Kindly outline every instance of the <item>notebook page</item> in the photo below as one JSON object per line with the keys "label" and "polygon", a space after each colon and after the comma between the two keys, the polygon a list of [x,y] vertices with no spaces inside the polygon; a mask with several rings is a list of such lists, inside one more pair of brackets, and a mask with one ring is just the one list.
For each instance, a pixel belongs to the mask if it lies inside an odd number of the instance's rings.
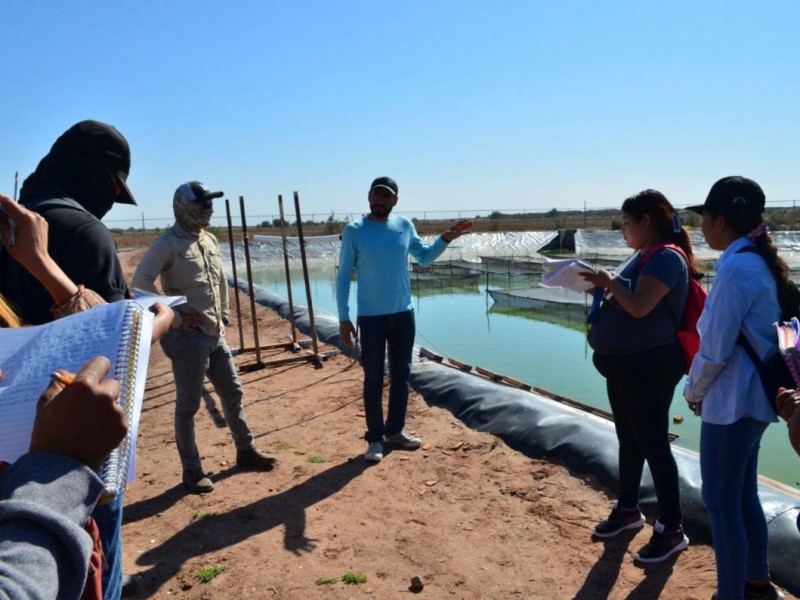
{"label": "notebook page", "polygon": [[[12,329],[0,329],[0,367],[4,373],[0,383],[0,459],[12,462],[27,451],[38,399],[50,382],[50,375],[54,370],[62,369],[77,373],[90,358],[101,354],[111,361],[110,377],[117,373],[117,362],[120,355],[119,344],[125,325],[129,300],[96,307],[45,325]],[[144,316],[142,330],[143,342],[136,360],[136,387],[134,399],[138,397],[139,410],[129,411],[131,431],[137,431],[149,348],[152,317]]]}

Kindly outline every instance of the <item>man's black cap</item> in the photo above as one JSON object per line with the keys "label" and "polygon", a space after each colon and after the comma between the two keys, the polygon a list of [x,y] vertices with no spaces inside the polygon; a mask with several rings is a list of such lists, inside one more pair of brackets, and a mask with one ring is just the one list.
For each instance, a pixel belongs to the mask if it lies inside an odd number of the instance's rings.
{"label": "man's black cap", "polygon": [[382,176],[375,179],[372,183],[370,187],[370,191],[377,187],[381,187],[389,190],[396,196],[398,193],[398,188],[397,184],[394,179],[386,176]]}
{"label": "man's black cap", "polygon": [[213,192],[206,186],[198,181],[194,180],[182,184],[178,187],[175,194],[183,196],[186,200],[198,202],[209,202],[216,198],[220,198],[224,196],[224,192],[221,191]]}

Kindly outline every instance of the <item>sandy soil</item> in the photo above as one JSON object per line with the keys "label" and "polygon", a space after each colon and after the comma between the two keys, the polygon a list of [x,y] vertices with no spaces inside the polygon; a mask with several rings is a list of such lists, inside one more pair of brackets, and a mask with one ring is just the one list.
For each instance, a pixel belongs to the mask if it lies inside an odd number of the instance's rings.
{"label": "sandy soil", "polygon": [[[124,570],[144,576],[137,597],[306,599],[311,598],[426,598],[615,599],[632,598],[709,599],[716,588],[712,548],[695,544],[675,559],[648,568],[633,563],[633,553],[649,539],[650,527],[603,543],[591,540],[591,529],[610,509],[609,493],[590,478],[575,476],[562,466],[525,457],[489,435],[472,431],[444,410],[428,406],[416,393],[411,396],[407,428],[424,439],[423,449],[415,452],[391,451],[380,464],[369,466],[363,459],[362,373],[359,365],[340,355],[326,360],[321,369],[306,360],[242,374],[248,421],[260,447],[279,456],[278,466],[269,473],[242,472],[235,467],[235,451],[210,384],[196,422],[201,456],[217,487],[210,495],[184,494],[172,426],[174,387],[169,362],[156,344],[151,357],[138,448],[137,480],[127,490],[124,528]],[[286,342],[290,326],[269,310],[258,307],[258,325],[261,345]],[[121,252],[123,264],[130,275],[143,251]],[[262,361],[296,357],[285,349],[263,352]],[[200,571],[217,566],[221,572],[208,583],[200,582]],[[364,574],[366,581],[357,585],[342,582],[345,573]],[[237,357],[240,367],[254,364],[255,354],[249,351]],[[232,328],[227,335],[232,348],[239,348],[238,332]],[[248,315],[245,346],[253,346]],[[414,577],[421,579],[422,592],[411,586]],[[241,295],[243,312],[250,315],[246,296]]]}

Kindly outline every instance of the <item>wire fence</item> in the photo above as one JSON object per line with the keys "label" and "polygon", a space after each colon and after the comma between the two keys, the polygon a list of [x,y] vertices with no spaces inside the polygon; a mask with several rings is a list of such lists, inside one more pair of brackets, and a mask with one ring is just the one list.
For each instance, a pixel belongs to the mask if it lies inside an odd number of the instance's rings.
{"label": "wire fence", "polygon": [[[436,234],[447,228],[452,221],[469,218],[475,221],[474,232],[559,231],[567,229],[618,230],[621,223],[619,207],[585,209],[479,209],[402,211],[401,214],[413,220],[420,235]],[[174,222],[174,218],[165,216],[150,217],[143,213],[139,220],[126,220],[104,219],[104,223],[111,229],[121,247],[148,245]],[[306,213],[302,217],[303,232],[305,236],[338,234],[347,223],[361,218],[363,213],[351,212]],[[767,216],[772,230],[800,230],[800,199],[767,202]],[[280,235],[280,216],[276,213],[259,213],[246,215],[248,234]],[[212,218],[209,228],[221,240],[228,241],[228,223],[225,214],[217,214]],[[690,228],[699,228],[702,220],[698,214],[682,211],[683,223]],[[295,216],[284,213],[288,235],[297,235],[298,230]],[[243,230],[241,214],[231,215],[231,224],[236,238]]]}
{"label": "wire fence", "polygon": [[[619,206],[600,208],[571,208],[555,209],[505,208],[409,211],[401,211],[401,214],[417,222],[469,219],[530,219],[536,221],[550,219],[556,226],[561,221],[567,219],[580,221],[583,217],[587,222],[598,217],[616,218],[619,213]],[[149,216],[142,212],[141,218],[136,220],[103,219],[107,226],[113,230],[123,230],[162,229],[170,226],[174,221],[173,216]],[[303,225],[324,225],[330,223],[348,223],[366,214],[358,212],[331,212],[303,214]],[[797,212],[800,199],[767,201],[767,212],[773,212],[777,209],[779,216],[777,225],[785,225],[788,218],[791,223],[800,222],[800,216]],[[278,213],[260,213],[248,214],[246,218],[249,226],[262,227],[280,227],[280,217]],[[227,218],[218,212],[211,220],[211,227],[227,227]],[[289,212],[285,212],[284,217],[286,223],[292,225],[297,220]],[[241,223],[241,214],[231,214],[234,225]]]}

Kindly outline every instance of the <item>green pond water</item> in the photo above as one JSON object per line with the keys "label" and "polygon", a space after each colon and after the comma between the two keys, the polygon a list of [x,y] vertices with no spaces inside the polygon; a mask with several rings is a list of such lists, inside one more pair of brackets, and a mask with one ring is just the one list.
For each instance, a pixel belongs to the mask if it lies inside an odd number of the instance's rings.
{"label": "green pond water", "polygon": [[[526,310],[508,310],[495,308],[486,288],[535,287],[535,281],[498,277],[470,287],[437,287],[412,285],[417,327],[416,343],[444,356],[511,377],[575,400],[606,410],[610,410],[605,392],[605,381],[593,367],[582,324],[581,307],[573,307],[569,315],[542,314]],[[788,443],[786,425],[781,422],[770,426],[762,439],[759,473],[796,489],[800,488],[800,461]],[[336,315],[335,284],[335,266],[309,267],[310,287],[314,309]],[[675,444],[697,452],[699,445],[699,420],[687,408],[681,393],[683,382],[677,386],[671,414],[684,416],[684,423],[671,425],[671,431],[679,436]],[[253,270],[254,284],[286,298],[287,292],[284,270],[280,268],[257,268]],[[299,269],[291,269],[293,301],[298,304],[307,305],[302,273]],[[353,282],[351,289],[351,306],[355,317],[355,292],[358,282]]]}

